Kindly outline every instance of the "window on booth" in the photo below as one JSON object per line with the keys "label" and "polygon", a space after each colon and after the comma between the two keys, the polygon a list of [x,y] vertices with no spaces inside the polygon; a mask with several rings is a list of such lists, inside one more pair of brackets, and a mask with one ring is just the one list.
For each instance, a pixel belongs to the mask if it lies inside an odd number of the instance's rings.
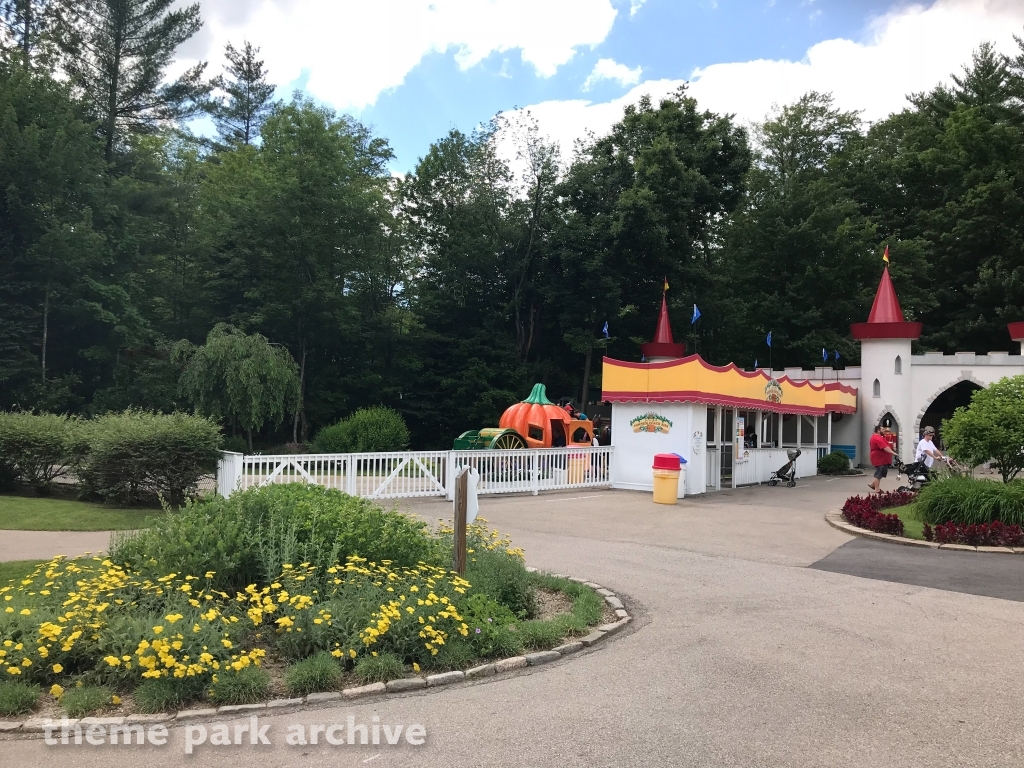
{"label": "window on booth", "polygon": [[878,379],[875,379],[873,383],[873,397],[880,397],[880,383]]}
{"label": "window on booth", "polygon": [[528,425],[528,437],[533,440],[542,441],[544,440],[544,435],[543,428],[532,424]]}
{"label": "window on booth", "polygon": [[901,356],[897,355],[895,359],[894,372],[897,376],[902,374],[902,361]]}

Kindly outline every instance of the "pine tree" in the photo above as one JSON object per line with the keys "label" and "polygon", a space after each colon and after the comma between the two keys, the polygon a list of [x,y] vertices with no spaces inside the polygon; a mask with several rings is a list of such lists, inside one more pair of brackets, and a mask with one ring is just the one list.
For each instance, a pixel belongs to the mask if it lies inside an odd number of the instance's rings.
{"label": "pine tree", "polygon": [[106,140],[105,156],[108,164],[124,134],[148,132],[163,123],[196,114],[209,88],[202,79],[206,64],[201,62],[170,83],[164,84],[165,73],[178,46],[194,35],[202,25],[197,4],[171,10],[176,0],[78,0],[60,26],[58,39],[63,55],[63,69],[81,89],[100,119],[101,128]]}
{"label": "pine tree", "polygon": [[212,80],[212,86],[225,93],[224,97],[212,101],[210,111],[222,139],[229,144],[249,144],[254,140],[271,109],[275,86],[267,82],[263,61],[257,58],[260,49],[245,41],[241,51],[228,42],[225,53],[228,63],[226,70],[227,77],[221,75]]}
{"label": "pine tree", "polygon": [[24,69],[29,69],[38,64],[49,65],[52,53],[52,48],[49,33],[63,4],[57,0],[0,0],[0,42],[5,58],[17,58]]}

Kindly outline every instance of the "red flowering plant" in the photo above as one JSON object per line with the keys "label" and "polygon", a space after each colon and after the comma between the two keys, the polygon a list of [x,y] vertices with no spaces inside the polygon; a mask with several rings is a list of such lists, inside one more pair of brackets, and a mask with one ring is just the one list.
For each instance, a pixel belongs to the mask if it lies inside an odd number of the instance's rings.
{"label": "red flowering plant", "polygon": [[880,513],[882,509],[903,506],[910,503],[915,496],[912,492],[894,491],[880,494],[873,494],[867,497],[855,496],[848,498],[842,509],[842,516],[853,525],[876,532],[899,536],[903,536],[904,530],[903,522],[897,515]]}
{"label": "red flowering plant", "polygon": [[932,526],[924,524],[924,535],[926,540],[946,544],[952,543],[981,546],[1024,547],[1024,532],[1019,525],[1006,525],[998,520],[988,524],[959,525],[953,522]]}

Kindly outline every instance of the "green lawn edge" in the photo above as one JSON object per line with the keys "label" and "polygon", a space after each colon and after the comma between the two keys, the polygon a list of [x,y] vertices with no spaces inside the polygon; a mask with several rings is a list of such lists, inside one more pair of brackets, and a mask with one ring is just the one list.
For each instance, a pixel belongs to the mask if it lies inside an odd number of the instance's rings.
{"label": "green lawn edge", "polygon": [[147,508],[141,509],[135,508],[123,509],[70,499],[38,497],[3,494],[0,498],[0,530],[73,531],[129,530],[147,527],[152,519],[166,513],[159,509]]}

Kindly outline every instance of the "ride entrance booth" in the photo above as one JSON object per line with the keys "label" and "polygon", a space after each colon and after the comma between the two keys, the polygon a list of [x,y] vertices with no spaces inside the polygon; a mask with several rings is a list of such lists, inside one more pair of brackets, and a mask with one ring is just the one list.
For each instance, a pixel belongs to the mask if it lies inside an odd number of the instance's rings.
{"label": "ride entrance booth", "polygon": [[795,466],[797,478],[817,474],[817,458],[830,451],[832,422],[835,414],[854,414],[857,409],[857,389],[839,381],[819,382],[775,376],[764,370],[744,371],[732,364],[722,367],[710,365],[697,354],[686,356],[684,344],[673,342],[664,296],[654,341],[640,346],[645,362],[630,362],[603,358],[603,400],[612,404],[612,487],[650,491],[654,488],[652,469],[657,454],[677,454],[687,460],[676,497],[770,481],[772,474],[790,462],[788,451],[799,450]]}

